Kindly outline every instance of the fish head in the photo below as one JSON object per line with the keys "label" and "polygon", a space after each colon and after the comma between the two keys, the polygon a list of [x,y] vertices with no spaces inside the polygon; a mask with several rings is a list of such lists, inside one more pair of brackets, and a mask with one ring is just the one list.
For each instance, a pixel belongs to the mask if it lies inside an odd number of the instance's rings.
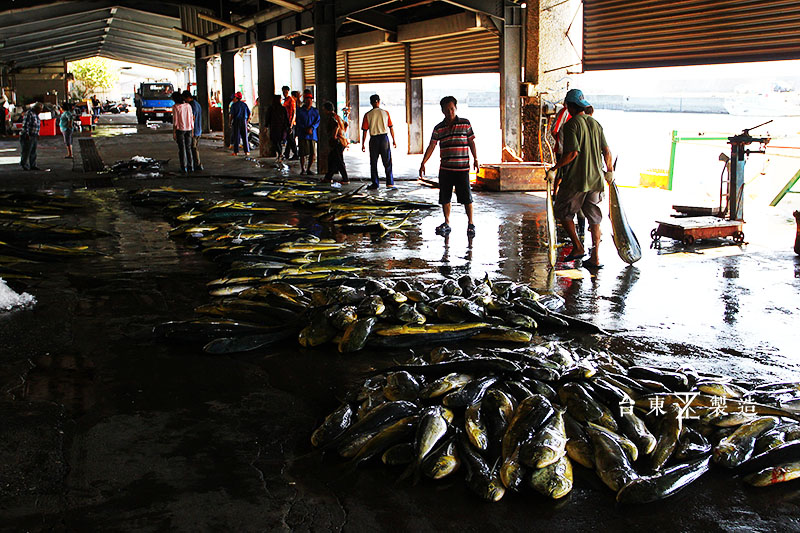
{"label": "fish head", "polygon": [[500,500],[504,496],[505,492],[505,488],[498,476],[493,476],[486,485],[484,489],[483,496],[486,500],[496,502]]}

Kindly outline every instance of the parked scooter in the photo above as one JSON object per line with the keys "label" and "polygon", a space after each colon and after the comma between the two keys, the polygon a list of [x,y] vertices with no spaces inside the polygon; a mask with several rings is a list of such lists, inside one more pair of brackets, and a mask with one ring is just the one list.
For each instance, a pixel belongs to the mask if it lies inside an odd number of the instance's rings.
{"label": "parked scooter", "polygon": [[259,147],[259,138],[260,132],[258,127],[248,123],[248,140],[251,147]]}

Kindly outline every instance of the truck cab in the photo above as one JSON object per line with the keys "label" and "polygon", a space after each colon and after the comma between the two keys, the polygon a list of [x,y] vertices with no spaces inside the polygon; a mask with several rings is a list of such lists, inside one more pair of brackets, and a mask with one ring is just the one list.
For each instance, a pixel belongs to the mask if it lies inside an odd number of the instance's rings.
{"label": "truck cab", "polygon": [[171,98],[174,88],[171,83],[151,83],[141,83],[135,94],[135,101],[137,120],[139,124],[144,124],[149,121],[172,122],[172,107],[174,103]]}

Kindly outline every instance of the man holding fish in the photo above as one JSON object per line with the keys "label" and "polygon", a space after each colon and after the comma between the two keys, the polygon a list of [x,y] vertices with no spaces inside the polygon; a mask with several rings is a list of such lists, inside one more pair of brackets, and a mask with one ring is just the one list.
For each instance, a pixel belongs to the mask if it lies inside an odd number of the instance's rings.
{"label": "man holding fish", "polygon": [[[562,179],[554,190],[555,200],[554,210],[556,216],[568,232],[573,243],[572,251],[564,260],[569,261],[584,258],[585,250],[582,242],[578,237],[574,221],[575,214],[582,210],[588,221],[592,240],[591,257],[582,264],[588,268],[602,268],[598,253],[601,236],[600,223],[602,219],[602,213],[599,206],[603,198],[604,189],[603,178],[610,184],[613,180],[612,156],[604,135],[602,127],[595,119],[585,113],[585,109],[590,106],[579,89],[571,89],[567,94],[564,101],[572,118],[563,127],[563,152],[557,163],[548,172],[548,181],[554,181],[555,171],[562,168]],[[602,171],[604,161],[606,170]]]}

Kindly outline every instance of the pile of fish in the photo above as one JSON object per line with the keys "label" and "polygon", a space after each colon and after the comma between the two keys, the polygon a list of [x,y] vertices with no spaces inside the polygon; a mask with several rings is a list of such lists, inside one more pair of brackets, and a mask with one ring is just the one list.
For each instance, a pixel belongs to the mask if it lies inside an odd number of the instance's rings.
{"label": "pile of fish", "polygon": [[153,158],[137,155],[128,160],[118,160],[104,170],[123,177],[140,178],[152,178],[161,177],[167,166],[169,160],[157,160]]}
{"label": "pile of fish", "polygon": [[[197,308],[196,312],[217,318],[212,324],[202,320],[165,323],[156,330],[161,335],[182,340],[204,328],[215,332],[223,319],[225,327],[219,331],[220,335],[205,346],[207,353],[225,353],[252,350],[284,340],[293,334],[304,347],[332,345],[341,353],[355,352],[366,348],[409,347],[457,342],[467,340],[529,344],[539,330],[547,332],[571,330],[593,333],[606,333],[594,324],[555,311],[563,305],[561,297],[538,294],[526,285],[504,280],[475,279],[467,275],[434,283],[414,279],[375,279],[354,275],[361,268],[338,264],[338,259],[322,253],[337,250],[338,243],[310,243],[303,240],[285,243],[273,250],[284,259],[296,253],[295,259],[308,260],[307,253],[319,254],[316,261],[288,267],[281,263],[250,265],[236,271],[242,276],[220,278],[209,283],[210,294],[223,299],[213,304]],[[279,327],[274,327],[276,319],[282,322]]]}
{"label": "pile of fish", "polygon": [[[11,263],[25,261],[34,261],[41,262],[60,261],[66,258],[97,254],[87,246],[73,242],[102,236],[106,233],[91,228],[68,224],[63,218],[85,208],[85,204],[76,199],[54,194],[13,192],[0,193],[0,263]],[[10,268],[3,267],[0,272],[7,277],[29,277]]]}
{"label": "pile of fish", "polygon": [[714,464],[754,486],[765,486],[800,477],[800,417],[778,404],[800,399],[800,383],[769,383],[745,389],[725,377],[695,371],[689,367],[670,370],[635,365],[615,355],[552,342],[513,349],[488,349],[472,354],[439,348],[406,364],[392,366],[370,375],[347,393],[342,404],[327,417],[311,436],[312,445],[348,459],[350,469],[372,460],[396,469],[400,479],[426,477],[436,480],[454,476],[460,469],[469,488],[482,499],[498,502],[506,493],[532,491],[553,499],[565,497],[573,488],[573,469],[592,469],[622,504],[642,504],[669,497],[700,478]]}
{"label": "pile of fish", "polygon": [[277,201],[290,201],[299,206],[315,209],[317,218],[321,221],[337,225],[345,232],[384,232],[397,231],[414,225],[410,219],[424,209],[432,209],[437,207],[433,204],[403,199],[395,199],[361,194],[361,188],[348,192],[329,190],[320,190],[319,183],[296,180],[273,180],[250,183],[242,190],[255,196],[261,196]]}

